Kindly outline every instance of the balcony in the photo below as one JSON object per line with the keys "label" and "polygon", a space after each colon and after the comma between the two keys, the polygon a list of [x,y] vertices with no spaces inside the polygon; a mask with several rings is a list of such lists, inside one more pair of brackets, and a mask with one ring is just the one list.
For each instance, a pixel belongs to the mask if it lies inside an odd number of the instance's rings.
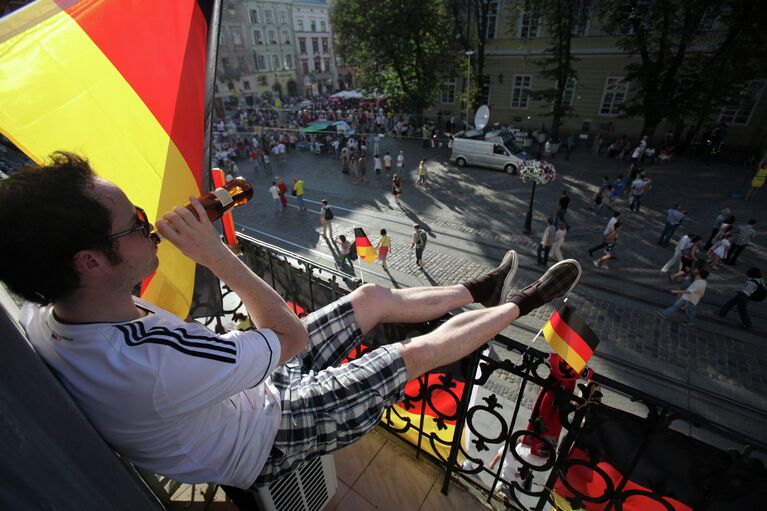
{"label": "balcony", "polygon": [[[476,352],[459,363],[427,374],[409,384],[403,401],[385,412],[378,429],[359,442],[335,453],[339,483],[338,493],[326,509],[479,509],[485,506],[512,509],[556,509],[556,503],[621,502],[642,508],[641,500],[668,502],[669,497],[723,504],[739,497],[746,508],[756,502],[767,482],[763,463],[767,456],[763,432],[756,437],[743,433],[740,424],[721,424],[621,382],[596,374],[568,390],[552,374],[543,352],[500,334],[481,352]],[[333,270],[301,256],[241,234],[244,261],[290,303],[310,312],[323,306],[361,284],[354,275]],[[430,331],[448,318],[424,324],[388,324],[368,334],[364,343],[369,347],[348,357],[356,358],[371,349]],[[546,438],[546,425],[540,420],[527,422],[539,395],[550,395],[557,405],[563,430],[556,450]],[[674,481],[700,478],[718,482],[705,495],[674,487]],[[547,457],[520,452],[520,438],[539,438]],[[500,463],[490,463],[497,452],[517,469],[510,472]],[[226,306],[230,313],[242,306],[230,292]],[[600,488],[600,496],[589,492],[585,477]],[[665,388],[655,394],[669,398],[679,389]],[[608,476],[603,466],[620,467]],[[636,489],[646,481],[649,489]],[[738,467],[751,467],[744,473]]]}

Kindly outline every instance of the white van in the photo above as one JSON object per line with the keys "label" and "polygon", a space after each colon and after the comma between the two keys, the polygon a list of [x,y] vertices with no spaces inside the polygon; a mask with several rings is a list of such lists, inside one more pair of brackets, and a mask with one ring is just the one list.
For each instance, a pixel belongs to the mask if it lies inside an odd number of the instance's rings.
{"label": "white van", "polygon": [[510,174],[516,173],[524,160],[529,156],[514,145],[515,152],[499,140],[492,140],[461,138],[454,138],[450,160],[460,167],[468,165],[485,167],[502,170]]}

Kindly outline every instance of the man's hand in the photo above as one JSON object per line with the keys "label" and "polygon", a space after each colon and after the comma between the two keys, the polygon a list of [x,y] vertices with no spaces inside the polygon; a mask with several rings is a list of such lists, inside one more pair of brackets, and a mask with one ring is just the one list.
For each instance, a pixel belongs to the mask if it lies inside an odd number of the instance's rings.
{"label": "man's hand", "polygon": [[160,234],[174,245],[180,249],[182,253],[196,262],[208,267],[227,254],[228,250],[224,245],[202,206],[196,198],[190,196],[190,202],[197,214],[198,218],[184,206],[178,207],[164,214],[162,218],[157,220],[156,227]]}

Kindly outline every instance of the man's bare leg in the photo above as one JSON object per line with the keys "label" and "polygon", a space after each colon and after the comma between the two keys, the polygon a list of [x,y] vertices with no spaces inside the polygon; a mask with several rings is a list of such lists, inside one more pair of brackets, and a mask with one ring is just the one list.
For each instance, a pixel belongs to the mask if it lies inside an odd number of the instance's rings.
{"label": "man's bare leg", "polygon": [[431,320],[442,316],[448,312],[471,303],[480,302],[487,306],[499,305],[504,290],[508,290],[516,272],[517,266],[517,254],[509,250],[502,261],[501,265],[488,273],[460,284],[442,287],[422,287],[403,289],[390,289],[370,284],[364,285],[351,293],[351,302],[363,335],[367,334],[372,328],[381,323],[416,323]]}
{"label": "man's bare leg", "polygon": [[489,341],[519,317],[519,307],[513,303],[507,303],[491,308],[465,312],[452,318],[430,333],[395,344],[404,360],[409,379],[413,379],[430,370],[463,358]]}

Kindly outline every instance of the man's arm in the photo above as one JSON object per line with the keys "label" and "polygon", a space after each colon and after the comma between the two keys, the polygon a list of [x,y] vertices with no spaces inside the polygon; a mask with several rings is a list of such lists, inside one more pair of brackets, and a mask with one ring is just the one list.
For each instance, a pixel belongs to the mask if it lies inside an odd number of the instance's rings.
{"label": "man's arm", "polygon": [[178,207],[166,214],[155,222],[158,232],[194,261],[207,267],[240,297],[256,327],[273,330],[279,339],[281,346],[280,364],[284,362],[305,348],[309,342],[307,330],[281,297],[275,291],[256,275],[224,245],[199,202],[192,197],[190,201],[198,214],[199,220],[186,207]]}

